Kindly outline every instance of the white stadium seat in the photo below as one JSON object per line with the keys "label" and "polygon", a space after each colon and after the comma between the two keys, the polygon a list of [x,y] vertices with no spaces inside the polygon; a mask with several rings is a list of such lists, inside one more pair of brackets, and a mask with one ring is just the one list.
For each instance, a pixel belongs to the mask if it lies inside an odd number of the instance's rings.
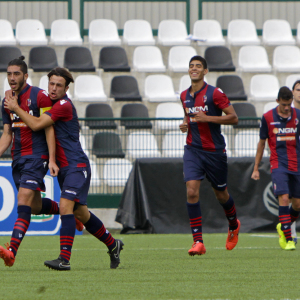
{"label": "white stadium seat", "polygon": [[151,102],[177,101],[177,95],[176,95],[171,77],[167,75],[150,75],[146,77],[145,84],[145,97]]}
{"label": "white stadium seat", "polygon": [[2,46],[6,45],[4,46],[16,45],[16,39],[14,35],[13,30],[11,23],[7,20],[3,19],[0,19],[0,45]]}
{"label": "white stadium seat", "polygon": [[276,76],[269,74],[257,74],[259,75],[255,75],[251,78],[250,85],[250,100],[255,101],[275,101],[277,97],[279,88],[280,88],[278,79]]}
{"label": "white stadium seat", "polygon": [[260,40],[257,35],[256,27],[253,21],[246,19],[237,19],[235,20],[231,20],[228,25],[227,38],[228,44],[233,46],[254,45],[260,45]]}
{"label": "white stadium seat", "polygon": [[239,70],[243,72],[269,72],[273,69],[269,62],[267,53],[266,49],[262,46],[257,46],[253,45],[255,46],[242,46],[239,51],[238,63],[239,65]]}
{"label": "white stadium seat", "polygon": [[184,151],[184,145],[186,144],[186,140],[187,134],[181,132],[177,130],[176,131],[174,130],[175,131],[170,131],[166,133],[163,139],[162,148],[162,156],[165,157],[183,157]]}
{"label": "white stadium seat", "polygon": [[179,126],[182,122],[184,117],[184,113],[182,105],[178,103],[161,103],[157,105],[156,109],[155,118],[167,118],[165,119],[172,118],[178,118],[181,120],[157,120],[155,124],[157,128],[167,130],[179,130]]}
{"label": "white stadium seat", "polygon": [[263,25],[263,43],[266,45],[272,46],[281,45],[295,45],[295,39],[293,38],[291,28],[289,22],[285,20],[275,19],[269,19],[271,20],[266,20]]}
{"label": "white stadium seat", "polygon": [[289,75],[286,77],[285,86],[286,86],[292,90],[294,83],[298,80],[300,80],[300,75],[299,73],[297,74],[293,74]]}
{"label": "white stadium seat", "polygon": [[118,31],[116,23],[112,20],[106,19],[97,19],[92,21],[91,20],[89,27],[89,43],[93,45],[107,45],[111,46],[116,45],[121,45],[121,40],[118,34]]}
{"label": "white stadium seat", "polygon": [[74,86],[74,100],[85,101],[106,101],[107,97],[105,93],[103,88],[103,84],[102,80],[99,76],[95,75],[80,75],[75,79]]}
{"label": "white stadium seat", "polygon": [[278,46],[274,49],[273,58],[273,67],[274,71],[281,72],[299,72],[300,68],[300,49],[296,46],[291,46],[281,45],[283,46]]}
{"label": "white stadium seat", "polygon": [[60,19],[53,21],[51,24],[50,43],[54,44],[55,45],[82,45],[83,41],[80,35],[79,27],[77,22],[75,20],[67,19]]}
{"label": "white stadium seat", "polygon": [[269,102],[265,103],[263,110],[263,114],[274,108],[278,106],[278,103],[275,101],[271,101],[273,102]]}
{"label": "white stadium seat", "polygon": [[158,43],[165,46],[186,45],[190,45],[190,40],[187,39],[187,35],[188,37],[186,26],[184,22],[180,20],[164,20],[159,23],[158,30]]}
{"label": "white stadium seat", "polygon": [[152,29],[150,24],[148,21],[144,20],[129,20],[124,23],[123,37],[123,43],[126,44],[133,46],[144,45],[155,45],[155,40],[153,37]]}
{"label": "white stadium seat", "polygon": [[173,46],[169,51],[168,63],[168,67],[170,71],[175,72],[182,72],[186,73],[188,71],[189,67],[189,61],[193,56],[197,55],[197,53],[194,47],[190,46]]}
{"label": "white stadium seat", "polygon": [[16,25],[16,39],[18,43],[22,46],[43,45],[47,45],[48,43],[48,39],[46,38],[45,29],[43,24],[41,21],[33,19],[24,19],[19,21],[18,21]]}
{"label": "white stadium seat", "polygon": [[139,72],[164,72],[166,71],[166,67],[163,63],[162,54],[159,48],[155,46],[139,46],[137,47],[136,47],[133,53],[133,69],[134,69]]}
{"label": "white stadium seat", "polygon": [[106,161],[104,167],[104,182],[109,186],[125,186],[128,178],[132,169],[132,164],[129,160],[125,159],[118,158],[114,158]]}

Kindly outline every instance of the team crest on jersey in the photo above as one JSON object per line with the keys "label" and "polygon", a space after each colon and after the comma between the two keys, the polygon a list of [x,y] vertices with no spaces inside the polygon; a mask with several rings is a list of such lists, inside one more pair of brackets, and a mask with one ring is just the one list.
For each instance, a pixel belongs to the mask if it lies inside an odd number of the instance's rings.
{"label": "team crest on jersey", "polygon": [[299,121],[296,117],[295,120],[295,125],[298,125]]}
{"label": "team crest on jersey", "polygon": [[204,104],[207,100],[207,96],[205,95],[204,94],[203,98]]}
{"label": "team crest on jersey", "polygon": [[31,99],[29,99],[31,98],[27,99],[27,106],[30,106],[31,104]]}

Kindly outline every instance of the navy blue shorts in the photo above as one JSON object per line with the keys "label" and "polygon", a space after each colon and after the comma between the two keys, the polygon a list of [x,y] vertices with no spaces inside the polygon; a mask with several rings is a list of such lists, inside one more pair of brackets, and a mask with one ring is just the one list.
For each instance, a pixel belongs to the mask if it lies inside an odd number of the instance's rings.
{"label": "navy blue shorts", "polygon": [[61,198],[70,199],[68,200],[74,201],[83,205],[87,205],[87,197],[90,185],[91,175],[91,170],[89,165],[86,167],[71,167],[73,168],[65,167],[61,169],[58,175],[58,181],[60,186],[61,192]]}
{"label": "navy blue shorts", "polygon": [[48,170],[48,160],[39,158],[21,158],[12,162],[12,175],[17,189],[18,191],[20,187],[30,189],[30,190],[45,191],[45,185],[43,179],[46,174]]}
{"label": "navy blue shorts", "polygon": [[227,157],[226,153],[220,153],[204,151],[196,149],[192,146],[186,145],[184,149],[184,154],[183,158],[184,164],[183,163],[184,175],[184,181],[186,182],[192,180],[203,180],[205,176],[209,181],[214,189],[221,191],[225,190],[227,186],[227,175],[228,171],[227,162]]}
{"label": "navy blue shorts", "polygon": [[271,174],[273,187],[273,191],[275,196],[277,197],[284,194],[289,194],[290,197],[299,198],[300,198],[300,174],[291,174],[291,173],[280,170],[273,170]]}

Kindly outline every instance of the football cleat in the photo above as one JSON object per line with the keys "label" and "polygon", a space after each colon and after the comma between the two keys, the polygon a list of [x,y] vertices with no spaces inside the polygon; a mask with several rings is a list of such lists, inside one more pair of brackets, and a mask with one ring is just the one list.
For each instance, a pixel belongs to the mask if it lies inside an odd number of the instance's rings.
{"label": "football cleat", "polygon": [[285,250],[287,243],[286,238],[282,230],[281,229],[281,223],[278,223],[276,227],[277,231],[279,235],[279,244],[281,248]]}
{"label": "football cleat", "polygon": [[227,250],[231,250],[234,249],[234,248],[238,242],[238,236],[240,228],[240,222],[241,221],[237,220],[238,225],[237,229],[233,230],[229,230],[228,228],[228,236],[226,242],[226,248]]}
{"label": "football cleat", "polygon": [[59,256],[58,259],[57,259],[50,261],[45,261],[44,264],[46,266],[50,269],[52,269],[62,271],[67,271],[71,269],[70,264],[71,263],[67,262],[60,257],[62,256]]}
{"label": "football cleat", "polygon": [[194,242],[191,249],[188,252],[189,255],[191,256],[198,255],[202,255],[206,253],[206,249],[203,243],[199,241],[195,242]]}
{"label": "football cleat", "polygon": [[8,249],[10,248],[8,243],[5,244],[6,248],[6,249],[1,246],[0,247],[0,259],[1,257],[4,261],[5,266],[12,267],[15,261],[15,257],[13,252]]}
{"label": "football cleat", "polygon": [[83,223],[81,222],[76,218],[75,219],[76,225],[76,229],[79,231],[83,231],[84,227]]}
{"label": "football cleat", "polygon": [[115,248],[110,251],[106,252],[109,254],[111,263],[110,262],[110,267],[111,269],[115,269],[119,266],[120,262],[120,251],[123,250],[124,243],[121,240],[115,239],[116,244]]}
{"label": "football cleat", "polygon": [[295,242],[291,240],[289,240],[286,244],[286,246],[284,250],[289,250],[287,251],[291,250],[295,250],[296,249]]}

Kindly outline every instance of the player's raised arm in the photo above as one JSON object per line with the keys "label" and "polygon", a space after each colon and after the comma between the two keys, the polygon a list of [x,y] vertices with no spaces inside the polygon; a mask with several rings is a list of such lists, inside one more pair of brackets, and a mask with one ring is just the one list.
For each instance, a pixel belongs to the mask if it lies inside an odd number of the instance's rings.
{"label": "player's raised arm", "polygon": [[253,172],[251,176],[251,178],[255,180],[259,180],[260,178],[259,169],[259,165],[262,159],[265,147],[265,144],[266,140],[260,139],[257,146],[257,150],[256,154],[254,167]]}
{"label": "player's raised arm", "polygon": [[3,133],[0,139],[0,158],[6,150],[7,150],[10,145],[12,141],[12,134],[11,125],[9,124],[4,124],[4,128]]}
{"label": "player's raised arm", "polygon": [[40,117],[36,117],[31,115],[26,112],[18,105],[17,96],[14,96],[6,92],[5,97],[6,95],[5,100],[4,106],[5,108],[15,112],[22,120],[22,121],[34,131],[36,131],[41,130],[54,124],[53,119],[52,121],[51,117],[46,114],[42,114]]}

